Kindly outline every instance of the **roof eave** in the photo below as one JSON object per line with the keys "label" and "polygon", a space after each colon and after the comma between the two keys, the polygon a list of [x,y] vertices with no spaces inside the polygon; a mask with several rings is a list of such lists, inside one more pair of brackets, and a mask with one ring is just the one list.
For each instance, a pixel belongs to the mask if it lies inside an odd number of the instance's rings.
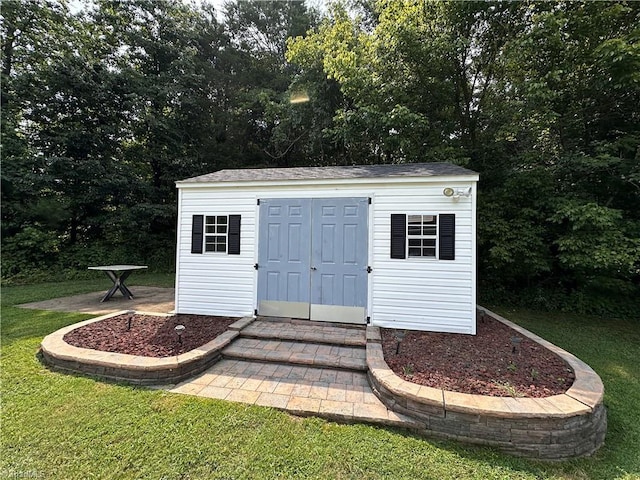
{"label": "roof eave", "polygon": [[389,184],[389,183],[400,184],[439,183],[448,182],[477,182],[479,179],[479,174],[465,174],[463,175],[444,175],[422,176],[398,176],[355,178],[300,179],[266,180],[230,181],[196,181],[184,180],[175,182],[177,188],[222,188],[253,187],[305,186],[334,185],[344,185]]}

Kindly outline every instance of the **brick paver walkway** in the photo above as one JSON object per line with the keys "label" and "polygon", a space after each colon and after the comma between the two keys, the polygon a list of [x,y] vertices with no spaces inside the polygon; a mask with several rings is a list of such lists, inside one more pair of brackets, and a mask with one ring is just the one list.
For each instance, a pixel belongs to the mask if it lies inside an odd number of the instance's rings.
{"label": "brick paver walkway", "polygon": [[287,321],[257,320],[241,331],[241,336],[223,351],[223,359],[203,373],[169,389],[173,392],[277,408],[299,415],[313,415],[335,420],[351,422],[355,421],[413,428],[417,424],[411,419],[387,409],[371,390],[366,376],[365,341],[365,330],[360,328],[341,327],[330,324],[325,325],[297,323]]}

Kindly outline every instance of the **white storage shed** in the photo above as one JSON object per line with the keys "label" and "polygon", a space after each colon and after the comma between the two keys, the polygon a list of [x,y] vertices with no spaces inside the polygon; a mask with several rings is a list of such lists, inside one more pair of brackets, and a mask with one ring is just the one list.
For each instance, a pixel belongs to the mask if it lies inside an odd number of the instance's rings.
{"label": "white storage shed", "polygon": [[177,313],[234,316],[258,315],[298,318],[329,322],[371,324],[381,327],[474,334],[476,329],[476,188],[479,174],[461,167],[444,163],[224,170],[177,182],[179,196],[178,209],[175,309]]}

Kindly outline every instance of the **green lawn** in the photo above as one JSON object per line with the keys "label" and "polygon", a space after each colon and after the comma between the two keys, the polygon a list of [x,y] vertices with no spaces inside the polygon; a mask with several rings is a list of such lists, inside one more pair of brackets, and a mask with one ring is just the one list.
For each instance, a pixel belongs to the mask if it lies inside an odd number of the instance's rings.
{"label": "green lawn", "polygon": [[[428,440],[398,430],[362,425],[342,425],[314,418],[302,419],[271,409],[166,393],[156,390],[102,382],[82,377],[55,373],[42,366],[35,355],[42,337],[58,328],[89,317],[85,315],[23,310],[12,305],[107,288],[106,279],[7,288],[2,289],[2,449],[0,453],[0,478],[85,479],[89,478],[148,479],[257,479],[268,478],[369,479],[380,478],[401,479],[538,479],[543,478],[592,479],[640,479],[640,324],[594,318],[496,309],[502,314],[572,352],[590,364],[604,379],[609,418],[609,430],[605,446],[595,457],[558,464],[548,464],[510,457],[492,450]],[[135,275],[130,284],[172,285],[172,276],[157,275]]]}

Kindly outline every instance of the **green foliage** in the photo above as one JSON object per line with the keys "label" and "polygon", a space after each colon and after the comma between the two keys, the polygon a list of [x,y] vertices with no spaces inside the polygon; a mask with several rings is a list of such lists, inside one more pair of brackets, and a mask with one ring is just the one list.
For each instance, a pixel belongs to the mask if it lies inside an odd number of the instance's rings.
{"label": "green foliage", "polygon": [[2,277],[31,277],[40,268],[68,271],[113,258],[141,261],[166,270],[172,268],[175,244],[176,204],[175,181],[224,168],[443,161],[466,166],[480,172],[478,270],[482,298],[499,298],[528,305],[627,315],[640,288],[640,4],[636,2],[455,2],[363,0],[330,4],[324,18],[301,2],[229,1],[220,21],[212,6],[163,0],[97,1],[94,8],[72,14],[64,3],[8,0],[2,2],[2,173]]}
{"label": "green foliage", "polygon": [[[197,7],[167,0],[97,1],[95,7],[72,15],[65,5],[35,0],[26,2],[8,1],[2,4],[2,134],[3,140],[2,207],[3,277],[32,277],[39,268],[76,269],[114,259],[152,263],[155,268],[172,269],[175,255],[176,193],[174,181],[230,166],[267,164],[272,125],[260,133],[265,108],[255,110],[256,90],[267,106],[287,90],[292,69],[284,60],[285,37],[304,32],[314,19],[301,2],[239,3],[224,25],[219,23],[211,5]],[[253,33],[271,46],[260,53],[241,39]]]}
{"label": "green foliage", "polygon": [[622,275],[631,275],[639,273],[640,264],[638,260],[640,256],[640,237],[630,238],[622,218],[622,212],[593,203],[586,203],[575,201],[567,201],[558,206],[557,210],[550,220],[561,225],[564,229],[555,242],[558,247],[558,260],[565,267],[584,275],[613,274],[618,272]]}
{"label": "green foliage", "polygon": [[19,273],[34,269],[34,263],[38,265],[38,269],[46,270],[55,264],[60,250],[60,240],[54,231],[52,232],[29,226],[3,242],[2,252],[3,256],[2,267],[2,271],[3,277],[10,277]]}
{"label": "green foliage", "polygon": [[[442,160],[476,169],[481,175],[478,209],[480,294],[484,298],[496,298],[534,305],[624,315],[632,313],[640,284],[640,210],[639,95],[638,80],[640,7],[633,3],[429,2],[377,2],[368,11],[334,6],[320,27],[306,36],[290,40],[288,56],[305,70],[323,70],[328,78],[337,80],[344,98],[326,132],[348,152],[348,157],[364,162],[405,162]],[[617,305],[596,292],[610,290],[607,285],[625,285],[615,296]]]}

